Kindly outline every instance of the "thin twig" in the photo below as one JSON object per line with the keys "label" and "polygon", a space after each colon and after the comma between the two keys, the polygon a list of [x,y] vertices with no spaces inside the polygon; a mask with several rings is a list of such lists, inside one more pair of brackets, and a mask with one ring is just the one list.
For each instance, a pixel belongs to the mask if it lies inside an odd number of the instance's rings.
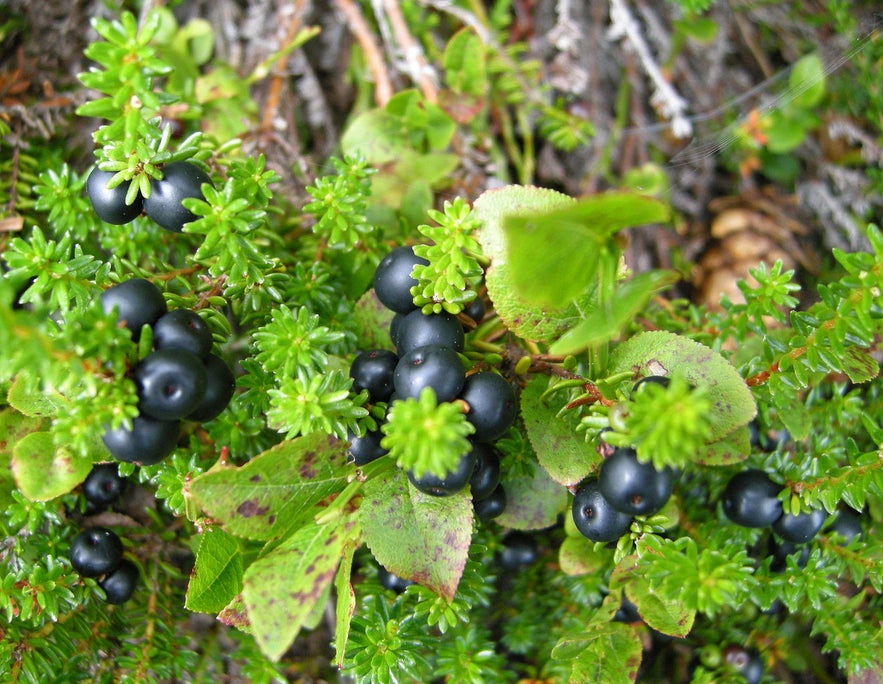
{"label": "thin twig", "polygon": [[375,89],[374,95],[375,103],[379,106],[384,106],[392,96],[393,90],[390,77],[381,50],[374,39],[374,36],[359,8],[353,0],[335,0],[336,7],[344,14],[351,33],[363,50],[374,79]]}
{"label": "thin twig", "polygon": [[404,61],[404,66],[408,71],[411,78],[419,87],[425,99],[431,103],[436,103],[438,99],[438,89],[434,70],[425,57],[421,47],[411,34],[397,0],[382,0],[382,9],[389,21],[393,31],[395,40],[401,50]]}
{"label": "thin twig", "polygon": [[[286,75],[286,68],[287,60],[280,59],[275,62],[271,71],[268,94],[262,116],[260,130],[264,132],[273,131],[273,122],[277,115],[280,103],[282,89],[287,80]],[[291,20],[288,26],[284,42],[278,47],[282,49],[293,41],[301,27],[301,15],[307,0],[296,0],[291,11]]]}

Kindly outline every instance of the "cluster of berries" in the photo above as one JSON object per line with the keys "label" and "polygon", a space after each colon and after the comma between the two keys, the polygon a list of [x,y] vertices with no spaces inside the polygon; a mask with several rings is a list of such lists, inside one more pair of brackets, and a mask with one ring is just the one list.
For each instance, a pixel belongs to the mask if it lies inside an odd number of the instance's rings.
{"label": "cluster of berries", "polygon": [[131,204],[125,203],[131,182],[124,182],[112,188],[106,186],[115,174],[95,167],[86,181],[86,192],[98,217],[107,223],[118,225],[129,223],[143,212],[164,229],[180,233],[184,224],[196,220],[196,216],[182,205],[182,201],[187,198],[205,199],[200,187],[204,183],[211,184],[211,179],[201,168],[190,162],[181,161],[165,164],[162,168],[163,176],[162,180],[151,179],[149,197],[144,198],[138,193]]}
{"label": "cluster of berries", "polygon": [[234,392],[235,380],[232,371],[222,359],[211,352],[213,341],[211,330],[198,314],[188,309],[168,310],[164,297],[156,286],[144,279],[130,279],[106,290],[99,296],[104,313],[117,312],[118,319],[131,331],[134,340],[139,340],[144,325],[151,327],[153,349],[131,369],[130,374],[137,388],[139,415],[133,419],[131,430],[124,427],[106,430],[102,442],[117,460],[148,465],[158,463],[173,451],[179,440],[181,419],[205,422],[213,419],[226,407]]}
{"label": "cluster of berries", "polygon": [[[70,546],[69,559],[74,570],[84,577],[95,578],[105,594],[106,602],[113,604],[125,603],[133,595],[140,573],[135,563],[123,557],[123,544],[117,534],[103,527],[96,526],[82,530],[73,539]],[[113,503],[120,497],[124,484],[115,464],[96,464],[82,485],[82,491],[87,503],[87,512],[96,513]]]}
{"label": "cluster of berries", "polygon": [[[470,436],[471,450],[462,456],[455,469],[440,477],[428,473],[418,478],[412,471],[408,473],[409,479],[418,490],[436,496],[448,496],[469,486],[477,516],[485,521],[502,514],[506,504],[506,494],[500,483],[500,454],[492,444],[510,428],[516,414],[516,399],[512,387],[501,375],[492,371],[478,371],[467,376],[459,355],[464,349],[465,331],[457,317],[446,312],[426,315],[414,304],[411,289],[418,284],[411,274],[415,265],[428,263],[416,255],[411,247],[400,247],[392,251],[381,260],[374,274],[373,284],[376,296],[382,304],[395,313],[390,328],[390,336],[396,351],[380,350],[363,351],[354,360],[350,369],[354,393],[367,389],[372,403],[418,398],[424,388],[431,388],[439,402],[462,402],[467,420],[474,426],[474,433]],[[349,434],[350,454],[356,465],[362,465],[386,454],[381,445],[382,434],[379,428],[360,436]],[[477,323],[484,317],[484,306],[479,303],[463,312]]]}

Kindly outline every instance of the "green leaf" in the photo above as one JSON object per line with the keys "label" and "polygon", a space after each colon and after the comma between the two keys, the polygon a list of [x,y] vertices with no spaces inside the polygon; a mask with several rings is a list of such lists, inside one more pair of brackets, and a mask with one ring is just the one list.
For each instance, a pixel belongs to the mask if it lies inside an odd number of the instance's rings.
{"label": "green leaf", "polygon": [[583,321],[567,332],[549,348],[550,353],[557,355],[573,354],[616,337],[627,324],[642,311],[654,293],[678,281],[679,275],[673,271],[655,270],[639,274],[627,281],[618,285],[608,303],[594,311]]}
{"label": "green leaf", "polygon": [[244,575],[242,595],[254,635],[263,653],[273,661],[278,661],[313,614],[322,599],[326,598],[347,541],[356,532],[354,522],[339,517],[335,523],[318,524],[312,521],[299,529],[282,544],[249,566]]}
{"label": "green leaf", "polygon": [[557,410],[542,401],[541,396],[549,384],[541,375],[532,379],[523,390],[519,400],[521,412],[530,442],[540,464],[554,481],[563,485],[574,485],[583,480],[601,462],[601,456],[587,444],[585,439],[576,433],[571,425],[557,416]]}
{"label": "green leaf", "polygon": [[335,581],[336,603],[336,618],[334,646],[335,650],[335,657],[334,664],[342,668],[346,651],[346,647],[349,635],[351,622],[355,611],[356,599],[351,580],[353,558],[358,546],[354,537],[350,537],[342,556]]}
{"label": "green leaf", "polygon": [[599,571],[610,561],[611,551],[599,547],[593,542],[581,535],[576,536],[566,536],[559,549],[559,564],[563,573],[570,575],[576,575],[591,574]]}
{"label": "green leaf", "polygon": [[191,572],[186,597],[185,607],[192,611],[208,613],[220,613],[242,589],[243,565],[238,542],[234,537],[219,529],[211,529],[200,535],[194,570]]}
{"label": "green leaf", "polygon": [[707,466],[728,466],[742,461],[747,458],[751,450],[749,429],[747,425],[738,428],[731,433],[718,440],[705,445],[704,451],[692,460],[697,464]]}
{"label": "green leaf", "polygon": [[630,684],[635,681],[642,658],[642,643],[637,631],[633,627],[617,622],[607,622],[594,625],[584,633],[576,636],[567,636],[558,641],[551,653],[551,658],[565,664],[569,672],[568,682],[602,682],[606,684]]}
{"label": "green leaf", "polygon": [[806,136],[806,129],[798,124],[786,112],[775,110],[769,116],[769,125],[765,130],[768,140],[766,148],[770,153],[780,154],[792,151],[802,143]]}
{"label": "green leaf", "polygon": [[857,347],[850,346],[845,349],[845,353],[843,359],[843,369],[853,383],[860,384],[872,380],[878,376],[879,372],[879,363],[867,352]]}
{"label": "green leaf", "polygon": [[486,271],[485,280],[489,296],[498,315],[510,331],[524,339],[540,341],[554,339],[584,318],[582,311],[591,309],[593,305],[591,297],[587,296],[562,308],[543,307],[527,302],[515,289],[507,260],[507,253],[503,225],[503,219],[516,213],[531,214],[570,206],[575,202],[571,197],[549,189],[526,186],[509,185],[502,188],[486,191],[475,201],[473,207],[476,218],[482,223],[476,234],[485,255],[491,259],[491,264]]}
{"label": "green leaf", "polygon": [[486,49],[481,39],[470,28],[463,28],[451,38],[446,46],[443,57],[443,62],[447,84],[455,92],[470,95],[481,96],[486,93],[487,85],[486,60]]}
{"label": "green leaf", "polygon": [[612,236],[623,228],[668,220],[669,212],[667,205],[657,199],[631,192],[611,192],[581,199],[566,207],[529,214],[519,212],[504,216],[503,223],[509,265],[514,286],[525,300],[542,306],[561,307],[585,293],[588,283],[594,282],[599,261],[605,254],[619,253]]}
{"label": "green leaf", "polygon": [[204,511],[223,525],[224,529],[232,534],[250,539],[267,540],[279,538],[297,527],[312,514],[313,507],[325,498],[342,490],[346,484],[349,470],[346,466],[346,443],[316,432],[307,436],[284,442],[257,456],[241,467],[213,469],[194,479],[190,484],[189,494]]}
{"label": "green leaf", "polygon": [[825,67],[818,54],[813,53],[803,57],[794,64],[789,77],[789,94],[791,98],[790,105],[799,108],[808,109],[817,105],[825,94]]}
{"label": "green leaf", "polygon": [[567,489],[551,479],[545,470],[538,465],[528,463],[524,466],[532,471],[527,475],[510,476],[504,472],[502,481],[507,497],[507,504],[503,513],[494,520],[504,527],[523,530],[543,529],[554,525],[558,515],[564,508],[568,499]]}
{"label": "green leaf", "polygon": [[707,44],[714,40],[717,33],[717,23],[709,18],[692,16],[685,19],[675,20],[673,23],[677,30],[687,36],[701,44]]}
{"label": "green leaf", "polygon": [[8,493],[16,487],[11,469],[14,447],[21,439],[31,433],[39,431],[44,424],[42,419],[25,416],[13,409],[5,408],[0,411],[0,507],[6,503]]}
{"label": "green leaf", "polygon": [[380,349],[395,350],[389,336],[389,326],[394,316],[394,312],[385,307],[376,296],[372,288],[355,302],[354,317],[356,328],[355,332],[362,348],[367,349]]}
{"label": "green leaf", "polygon": [[467,559],[472,529],[472,505],[468,490],[446,497],[434,497],[419,491],[411,485],[403,471],[395,468],[365,482],[364,495],[360,511],[365,541],[380,564],[399,577],[417,582],[450,601],[454,596]]}
{"label": "green leaf", "polygon": [[30,373],[20,372],[16,376],[7,393],[7,400],[11,406],[24,415],[33,417],[54,416],[59,408],[54,404],[40,385],[39,379]]}
{"label": "green leaf", "polygon": [[42,431],[29,433],[17,442],[13,448],[12,472],[18,487],[27,498],[36,501],[47,501],[70,491],[84,480],[91,470],[92,462],[86,459],[78,459],[65,447],[56,447],[52,433]]}
{"label": "green leaf", "polygon": [[659,592],[639,571],[636,556],[631,556],[622,560],[613,571],[609,584],[611,592],[623,589],[628,599],[634,603],[643,621],[653,629],[672,636],[685,637],[692,628],[697,610],[687,608],[680,596],[667,596]]}
{"label": "green leaf", "polygon": [[636,378],[648,375],[667,375],[676,370],[694,386],[707,388],[712,404],[710,419],[711,427],[711,442],[716,441],[748,423],[756,414],[754,399],[744,381],[732,365],[718,353],[694,340],[664,331],[652,331],[640,334],[619,345],[611,355],[610,366],[613,372],[633,372]]}

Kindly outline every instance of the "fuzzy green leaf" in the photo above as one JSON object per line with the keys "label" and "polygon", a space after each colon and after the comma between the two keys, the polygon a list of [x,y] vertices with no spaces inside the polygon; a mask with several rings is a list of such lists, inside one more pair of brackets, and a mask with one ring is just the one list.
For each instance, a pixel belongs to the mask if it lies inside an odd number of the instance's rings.
{"label": "fuzzy green leaf", "polygon": [[310,515],[314,506],[325,498],[342,490],[346,484],[349,471],[346,467],[345,443],[322,434],[315,434],[282,443],[259,455],[241,467],[213,469],[196,478],[190,483],[189,494],[206,513],[217,520],[232,534],[250,539],[267,540],[279,538],[298,526]]}
{"label": "fuzzy green leaf", "polygon": [[253,632],[263,653],[274,662],[281,657],[324,599],[335,575],[345,543],[354,532],[354,524],[338,518],[339,525],[310,523],[299,529],[281,545],[250,565],[244,573],[242,594]]}
{"label": "fuzzy green leaf", "polygon": [[51,400],[44,389],[39,386],[39,379],[30,373],[22,372],[16,376],[7,393],[7,400],[11,406],[24,415],[34,417],[52,416],[56,414],[58,408]]}
{"label": "fuzzy green leaf", "polygon": [[91,460],[76,458],[67,448],[55,446],[52,433],[40,431],[27,434],[13,446],[12,472],[18,487],[26,497],[34,501],[47,501],[70,491],[85,479],[92,467]]}
{"label": "fuzzy green leaf", "polygon": [[642,619],[652,628],[664,634],[680,637],[686,636],[692,628],[696,613],[695,609],[688,608],[678,595],[667,595],[652,585],[639,573],[636,558],[632,556],[624,559],[616,566],[610,580],[610,591],[623,589],[629,599],[635,604]]}
{"label": "fuzzy green leaf", "polygon": [[587,445],[585,439],[578,435],[568,423],[557,416],[557,409],[544,403],[541,397],[547,386],[547,381],[541,377],[534,377],[521,393],[520,400],[521,412],[530,442],[540,464],[554,481],[564,485],[574,485],[584,479],[601,461],[601,456]]}
{"label": "fuzzy green leaf", "polygon": [[412,580],[428,588],[450,601],[454,596],[467,559],[472,529],[472,504],[467,490],[448,497],[435,497],[422,493],[411,485],[403,471],[395,468],[367,481],[360,511],[365,540],[375,557],[386,569],[402,578]]}
{"label": "fuzzy green leaf", "polygon": [[541,466],[528,463],[523,465],[528,471],[527,475],[520,474],[513,476],[504,473],[502,483],[507,495],[507,505],[503,513],[495,521],[502,526],[522,530],[542,529],[554,525],[558,514],[565,506],[568,497],[566,489],[552,479]]}
{"label": "fuzzy green leaf", "polygon": [[803,57],[793,65],[789,79],[789,89],[790,105],[797,108],[808,109],[816,106],[824,95],[826,86],[825,79],[825,67],[818,54],[813,53]]}
{"label": "fuzzy green leaf", "polygon": [[615,622],[594,624],[583,634],[565,637],[558,642],[551,653],[552,659],[565,662],[569,670],[568,682],[603,682],[607,684],[630,684],[635,681],[642,656],[642,647],[641,640],[636,630],[630,626]]}
{"label": "fuzzy green leaf", "polygon": [[191,574],[186,596],[185,606],[188,610],[207,613],[217,613],[223,610],[242,589],[243,565],[238,543],[236,539],[221,529],[212,529],[200,535],[195,565]]}
{"label": "fuzzy green leaf", "polygon": [[721,466],[732,465],[746,459],[751,452],[750,433],[748,426],[742,426],[719,440],[706,445],[701,453],[691,460],[697,464],[707,466]]}
{"label": "fuzzy green leaf", "polygon": [[455,92],[478,96],[484,95],[487,89],[486,52],[485,46],[481,39],[470,29],[464,28],[459,31],[449,40],[444,52],[443,59],[446,80],[450,88]]}
{"label": "fuzzy green leaf", "polygon": [[362,348],[367,349],[380,349],[395,350],[389,336],[389,327],[395,313],[384,306],[376,296],[372,288],[356,301],[354,314],[356,327],[356,333]]}
{"label": "fuzzy green leaf", "polygon": [[650,375],[667,375],[676,370],[693,386],[706,388],[712,403],[710,414],[711,432],[709,441],[716,441],[748,423],[756,414],[754,399],[744,381],[732,365],[719,354],[699,343],[684,337],[664,331],[652,331],[635,336],[615,349],[611,356],[610,365],[614,372],[634,371],[636,377]]}
{"label": "fuzzy green leaf", "polygon": [[38,431],[43,425],[43,420],[25,416],[10,408],[0,409],[0,506],[5,505],[9,493],[15,486],[11,465],[13,456],[13,450],[16,444],[27,435]]}
{"label": "fuzzy green leaf", "polygon": [[864,350],[857,347],[848,347],[845,351],[843,361],[844,370],[853,383],[860,384],[875,379],[879,373],[879,364],[877,360]]}
{"label": "fuzzy green leaf", "polygon": [[595,573],[602,569],[609,561],[611,554],[607,549],[599,549],[597,545],[582,535],[576,536],[566,536],[559,549],[559,564],[563,573],[570,575],[581,575]]}

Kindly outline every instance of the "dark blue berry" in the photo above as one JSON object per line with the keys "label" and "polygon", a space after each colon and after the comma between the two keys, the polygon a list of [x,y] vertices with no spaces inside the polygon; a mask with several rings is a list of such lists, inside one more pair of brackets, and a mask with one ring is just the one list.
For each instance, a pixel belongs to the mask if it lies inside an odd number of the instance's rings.
{"label": "dark blue berry", "polygon": [[396,348],[399,355],[403,355],[414,349],[429,345],[439,345],[449,347],[460,353],[464,348],[464,332],[462,326],[456,317],[446,312],[426,315],[419,310],[415,310],[405,316],[399,325],[396,335]]}
{"label": "dark blue berry", "polygon": [[442,497],[452,495],[462,490],[468,484],[475,469],[476,457],[475,453],[469,451],[459,459],[454,469],[447,472],[444,476],[440,477],[427,472],[418,477],[411,470],[407,474],[408,478],[415,488],[429,495]]}
{"label": "dark blue berry", "polygon": [[102,579],[98,583],[104,592],[107,603],[114,604],[122,604],[129,600],[133,594],[138,582],[139,574],[137,566],[131,561],[127,559],[122,559],[117,568]]}
{"label": "dark blue berry", "polygon": [[515,395],[510,383],[497,373],[489,371],[481,371],[466,378],[463,388],[459,396],[467,405],[466,419],[476,428],[471,438],[479,442],[493,442],[504,434],[513,423],[517,412],[517,404]]}
{"label": "dark blue berry", "polygon": [[412,247],[404,246],[393,250],[382,259],[376,268],[373,279],[373,286],[377,297],[387,308],[400,313],[408,313],[416,309],[410,289],[418,284],[417,280],[411,276],[413,268],[416,264],[428,265],[428,261],[415,255]]}
{"label": "dark blue berry", "polygon": [[187,198],[205,199],[200,186],[204,183],[211,184],[211,179],[201,168],[190,162],[180,161],[168,163],[162,167],[163,180],[152,179],[150,196],[144,199],[144,212],[156,223],[167,230],[180,233],[186,223],[196,220],[197,216],[183,206],[182,201]]}
{"label": "dark blue berry", "polygon": [[364,435],[359,436],[355,435],[352,431],[348,431],[348,455],[356,466],[363,466],[387,454],[388,450],[384,449],[381,445],[381,441],[384,436],[379,428],[377,430],[371,431],[366,431]]}
{"label": "dark blue berry", "polygon": [[731,478],[725,488],[722,499],[723,511],[730,520],[743,527],[758,528],[772,525],[783,513],[782,505],[778,497],[781,487],[772,481],[763,470],[749,469],[738,473]]}
{"label": "dark blue berry", "polygon": [[576,491],[572,505],[572,515],[574,523],[579,532],[591,541],[598,542],[608,542],[615,541],[629,530],[632,521],[632,517],[613,508],[601,493],[597,478],[593,478],[583,482]]}
{"label": "dark blue berry", "polygon": [[137,388],[140,410],[144,415],[159,420],[173,420],[183,418],[197,409],[206,391],[207,381],[206,368],[201,359],[187,350],[176,348],[158,349],[147,355],[133,368],[132,376]]}
{"label": "dark blue berry", "polygon": [[486,521],[490,520],[499,516],[504,512],[507,504],[507,498],[505,490],[502,484],[498,484],[492,493],[487,497],[478,501],[473,501],[474,514],[479,520]]}
{"label": "dark blue berry", "polygon": [[199,403],[195,409],[187,415],[187,419],[202,422],[207,422],[218,416],[228,405],[235,391],[235,378],[231,370],[225,361],[214,354],[208,354],[203,363],[205,368],[206,380],[205,390]]}
{"label": "dark blue berry", "polygon": [[651,515],[663,507],[670,497],[674,481],[674,472],[670,467],[658,471],[652,464],[638,461],[635,449],[619,448],[603,462],[599,474],[599,488],[604,497],[616,510],[629,515]]}
{"label": "dark blue berry", "polygon": [[501,476],[499,452],[492,445],[481,443],[475,443],[472,450],[476,455],[475,469],[470,480],[470,489],[473,501],[480,501],[490,496],[496,489],[499,484]]}
{"label": "dark blue berry", "polygon": [[364,389],[368,390],[370,402],[384,402],[388,401],[393,391],[393,376],[399,357],[391,351],[376,349],[362,352],[356,356],[350,367],[349,374],[353,380],[352,391],[357,394]]}
{"label": "dark blue berry", "polygon": [[465,372],[458,355],[452,348],[435,345],[431,345],[413,350],[400,358],[394,373],[394,390],[398,399],[418,398],[422,390],[428,387],[432,388],[439,403],[454,400],[460,393],[465,383]]}
{"label": "dark blue berry", "polygon": [[212,348],[213,340],[211,330],[201,316],[195,312],[188,309],[175,309],[161,316],[153,325],[153,341],[155,349],[174,348],[186,349],[203,360],[208,355]]}
{"label": "dark blue berry", "polygon": [[100,508],[110,505],[119,499],[124,485],[124,480],[120,477],[117,465],[113,463],[100,463],[94,465],[91,471],[82,484],[82,492],[87,501]]}
{"label": "dark blue berry", "polygon": [[116,174],[95,167],[89,175],[86,182],[85,189],[97,216],[104,222],[116,225],[126,224],[141,214],[143,207],[141,195],[137,194],[132,204],[126,204],[126,196],[130,186],[130,182],[124,182],[112,188],[107,188],[107,183]]}
{"label": "dark blue berry", "polygon": [[153,325],[167,310],[167,305],[161,291],[149,281],[137,278],[125,281],[102,292],[99,298],[102,309],[105,314],[109,314],[116,309],[118,322],[124,323],[125,327],[131,331],[133,339],[138,341],[143,325]]}
{"label": "dark blue berry", "polygon": [[123,546],[119,537],[112,531],[102,527],[93,527],[84,530],[77,534],[70,543],[70,561],[73,568],[76,572],[85,577],[98,577],[111,572],[117,568],[122,558]]}
{"label": "dark blue berry", "polygon": [[123,427],[105,432],[102,439],[105,446],[113,457],[121,461],[149,465],[158,463],[172,452],[177,445],[180,429],[180,421],[162,421],[140,416],[132,419],[132,428],[127,430]]}
{"label": "dark blue berry", "polygon": [[515,531],[508,534],[503,540],[503,549],[499,552],[498,559],[501,567],[506,571],[514,572],[534,563],[538,557],[538,549],[536,541],[532,536],[522,532]]}
{"label": "dark blue berry", "polygon": [[816,536],[827,518],[826,512],[822,509],[814,509],[808,512],[801,512],[796,515],[786,512],[772,524],[773,531],[784,540],[798,544],[806,543]]}

